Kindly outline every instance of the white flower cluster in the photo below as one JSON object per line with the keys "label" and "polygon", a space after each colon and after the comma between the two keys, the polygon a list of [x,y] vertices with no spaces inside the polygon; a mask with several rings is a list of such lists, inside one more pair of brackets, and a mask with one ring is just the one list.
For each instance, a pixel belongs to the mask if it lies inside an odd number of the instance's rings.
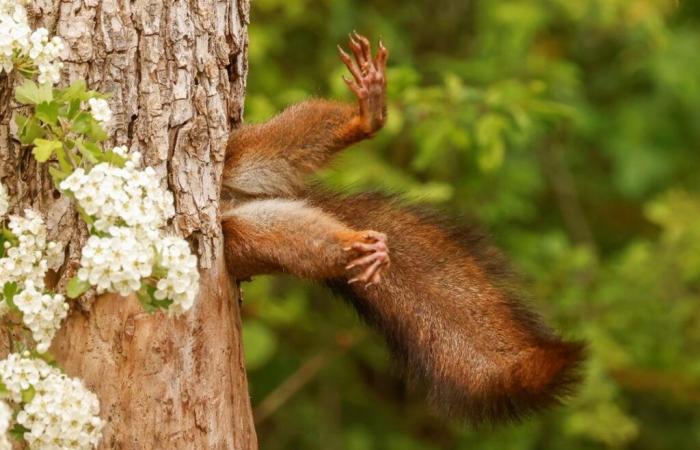
{"label": "white flower cluster", "polygon": [[6,191],[4,186],[1,182],[0,185],[0,220],[1,222],[4,217],[9,209],[9,199]]}
{"label": "white flower cluster", "polygon": [[63,63],[59,61],[60,53],[64,48],[64,44],[60,38],[55,36],[49,40],[48,37],[48,31],[44,28],[38,28],[29,38],[31,46],[28,53],[30,59],[32,59],[39,70],[38,82],[42,84],[47,83],[56,84],[60,79],[60,73]]}
{"label": "white flower cluster", "polygon": [[41,360],[13,353],[0,363],[0,378],[7,388],[11,399],[21,405],[23,392],[33,389],[33,398],[23,405],[23,409],[17,415],[17,423],[29,430],[23,435],[30,448],[38,450],[55,450],[90,449],[98,444],[104,422],[99,417],[99,402],[95,394],[86,389],[80,380],[70,378]]}
{"label": "white flower cluster", "polygon": [[81,267],[78,272],[78,277],[96,287],[98,293],[111,292],[116,292],[124,296],[136,291],[140,288],[142,278],[146,278],[151,275],[153,268],[154,253],[150,239],[143,239],[147,236],[137,234],[135,228],[113,226],[108,230],[110,237],[91,236],[82,250]]}
{"label": "white flower cluster", "polygon": [[103,99],[95,98],[89,98],[88,103],[90,108],[91,114],[94,118],[104,126],[105,126],[111,121],[112,117],[112,112],[107,101]]}
{"label": "white flower cluster", "polygon": [[37,290],[31,281],[27,281],[22,291],[14,297],[14,303],[22,313],[22,319],[24,324],[31,330],[34,341],[37,343],[37,351],[43,353],[47,351],[56,332],[67,315],[69,307],[63,295],[57,294],[48,294]]}
{"label": "white flower cluster", "polygon": [[81,267],[78,272],[78,279],[96,287],[98,293],[115,292],[125,296],[139,289],[143,280],[157,274],[159,278],[154,295],[157,300],[169,299],[173,301],[169,308],[170,313],[183,313],[191,307],[198,291],[199,276],[196,257],[192,255],[188,242],[178,237],[165,237],[160,230],[174,214],[173,197],[170,192],[161,188],[154,170],[149,167],[142,170],[138,168],[141,156],[139,152],[128,153],[127,147],[114,147],[113,152],[127,159],[125,167],[121,168],[105,163],[98,164],[88,172],[78,169],[60,183],[60,189],[71,192],[84,212],[94,218],[94,227],[99,233],[90,237],[82,252]]}
{"label": "white flower cluster", "polygon": [[0,73],[4,70],[9,73],[13,69],[15,52],[19,49],[26,49],[29,45],[29,37],[31,33],[31,29],[28,24],[26,11],[24,7],[24,3],[16,0],[0,0]]}
{"label": "white flower cluster", "polygon": [[12,445],[9,439],[7,433],[10,427],[11,422],[12,418],[12,411],[8,405],[4,401],[0,401],[0,450],[12,450]]}
{"label": "white flower cluster", "polygon": [[48,242],[46,228],[40,215],[32,210],[26,208],[24,217],[18,216],[11,216],[8,226],[13,235],[17,238],[17,245],[12,245],[8,242],[5,243],[5,256],[0,259],[0,286],[4,286],[8,282],[16,282],[19,288],[24,288],[27,282],[31,282],[35,287],[44,288],[44,278],[49,267],[54,268],[61,263],[62,253],[60,246],[53,242]]}
{"label": "white flower cluster", "polygon": [[[81,168],[77,169],[59,185],[62,190],[71,192],[83,210],[89,215],[97,218],[94,225],[98,231],[106,231],[114,225],[125,225],[131,227],[161,228],[174,214],[173,197],[170,192],[161,188],[154,170],[150,166],[141,171],[137,167],[141,156],[139,152],[132,152],[123,169],[106,163],[100,163],[87,172]],[[124,156],[124,148],[116,147],[113,151]]]}
{"label": "white flower cluster", "polygon": [[54,37],[49,40],[46,28],[40,28],[33,32],[28,24],[26,11],[24,7],[25,1],[17,0],[0,0],[0,72],[4,70],[9,73],[17,61],[28,57],[39,70],[38,82],[43,83],[50,83],[54,84],[59,81],[62,64],[59,60],[59,55],[64,47],[60,38]]}
{"label": "white flower cluster", "polygon": [[168,236],[156,241],[156,249],[158,256],[158,267],[167,270],[167,275],[158,281],[154,295],[157,300],[170,299],[174,301],[169,309],[170,312],[177,314],[183,313],[192,307],[198,290],[192,288],[198,286],[199,278],[197,267],[197,258],[191,252],[188,243],[179,237]]}
{"label": "white flower cluster", "polygon": [[[20,291],[12,300],[22,314],[22,321],[31,331],[39,352],[46,352],[54,336],[69,308],[62,295],[52,295],[43,293],[45,275],[49,267],[56,268],[62,261],[61,247],[54,242],[48,242],[46,229],[43,220],[37,212],[27,209],[24,217],[10,216],[9,229],[17,240],[16,246],[6,242],[5,255],[0,260],[0,288],[14,281]],[[0,305],[0,317],[8,312],[9,308],[5,300]]]}

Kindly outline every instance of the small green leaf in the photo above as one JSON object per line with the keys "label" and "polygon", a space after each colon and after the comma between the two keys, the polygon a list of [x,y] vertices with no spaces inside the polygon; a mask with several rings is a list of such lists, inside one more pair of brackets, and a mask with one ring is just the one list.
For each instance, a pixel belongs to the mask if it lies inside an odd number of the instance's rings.
{"label": "small green leaf", "polygon": [[59,165],[62,171],[71,172],[73,167],[68,159],[66,154],[66,150],[64,150],[63,146],[59,146],[61,147],[56,148],[56,154]]}
{"label": "small green leaf", "polygon": [[154,298],[151,303],[151,304],[157,308],[162,309],[168,309],[174,302],[174,301],[168,298],[161,300],[160,300]]}
{"label": "small green leaf", "polygon": [[23,83],[15,89],[15,98],[20,104],[35,105],[45,102],[49,102],[53,100],[53,93],[51,85],[47,84],[38,85],[30,80],[26,79]]}
{"label": "small green leaf", "polygon": [[51,176],[54,183],[54,185],[58,187],[60,183],[70,175],[70,173],[66,172],[63,171],[55,167],[51,166],[49,166],[49,173]]}
{"label": "small green leaf", "polygon": [[28,387],[30,388],[24,390],[21,392],[22,402],[25,403],[29,403],[35,397],[36,393],[36,391],[33,386]]}
{"label": "small green leaf", "polygon": [[30,145],[35,139],[40,138],[44,136],[45,132],[40,123],[39,120],[34,117],[30,117],[24,122],[23,127],[20,128],[18,135],[21,145]]}
{"label": "small green leaf", "polygon": [[32,349],[30,353],[32,358],[37,359],[43,360],[43,361],[52,366],[57,367],[57,362],[54,356],[50,353],[48,351],[44,353],[40,353],[37,349]]}
{"label": "small green leaf", "polygon": [[72,100],[69,104],[66,110],[65,114],[61,114],[70,120],[73,120],[77,114],[81,111],[81,101],[79,100]]}
{"label": "small green leaf", "polygon": [[58,103],[54,102],[43,102],[36,106],[35,113],[36,117],[44,122],[52,125],[56,125],[59,113],[59,107]]}
{"label": "small green leaf", "polygon": [[76,144],[83,157],[89,161],[94,164],[100,161],[104,156],[100,148],[97,144],[90,142],[76,141]]}
{"label": "small green leaf", "polygon": [[71,130],[76,133],[81,134],[87,134],[90,130],[92,123],[93,118],[89,113],[85,112],[80,112],[73,120],[71,126]]}
{"label": "small green leaf", "polygon": [[93,217],[86,213],[82,207],[78,204],[76,203],[74,206],[81,216],[82,220],[89,226],[90,226],[91,228],[95,221]]}
{"label": "small green leaf", "polygon": [[69,280],[66,286],[66,293],[69,298],[73,299],[77,298],[86,292],[91,286],[88,282],[80,280],[77,276]]}
{"label": "small green leaf", "polygon": [[78,80],[73,82],[69,87],[58,91],[57,98],[63,101],[69,102],[74,100],[83,101],[90,97],[86,91],[87,87],[84,80]]}
{"label": "small green leaf", "polygon": [[27,428],[26,428],[19,424],[15,424],[13,428],[9,430],[9,434],[17,441],[21,442],[25,439],[23,437],[26,432],[31,431]]}
{"label": "small green leaf", "polygon": [[110,150],[102,154],[101,160],[110,164],[117,167],[123,168],[126,162],[126,159]]}
{"label": "small green leaf", "polygon": [[96,142],[102,142],[106,140],[109,136],[105,130],[102,127],[96,120],[92,119],[92,125],[87,135],[90,139]]}
{"label": "small green leaf", "polygon": [[62,143],[57,140],[47,140],[38,138],[33,141],[35,146],[32,151],[35,158],[38,162],[46,162],[52,155],[55,150],[62,148]]}
{"label": "small green leaf", "polygon": [[16,114],[15,117],[15,122],[18,128],[18,134],[21,133],[22,129],[24,128],[26,124],[29,119],[27,116],[20,114]]}
{"label": "small green leaf", "polygon": [[3,294],[6,302],[11,308],[16,309],[16,307],[13,301],[14,296],[18,293],[18,287],[16,282],[6,282],[3,288]]}
{"label": "small green leaf", "polygon": [[17,237],[8,229],[4,227],[0,229],[0,233],[6,241],[10,242],[13,245],[17,245],[19,241]]}
{"label": "small green leaf", "polygon": [[9,391],[6,386],[1,380],[0,382],[0,397],[2,397],[8,394],[9,392]]}
{"label": "small green leaf", "polygon": [[150,314],[154,313],[158,309],[152,303],[155,299],[152,294],[155,292],[155,288],[143,282],[140,289],[136,293],[139,300],[143,308],[146,312]]}

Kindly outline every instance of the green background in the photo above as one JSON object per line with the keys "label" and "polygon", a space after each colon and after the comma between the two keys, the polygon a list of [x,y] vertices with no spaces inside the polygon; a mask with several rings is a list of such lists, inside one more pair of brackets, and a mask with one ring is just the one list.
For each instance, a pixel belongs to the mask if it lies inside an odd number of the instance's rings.
{"label": "green background", "polygon": [[354,28],[376,40],[380,35],[390,50],[389,88],[390,120],[377,138],[348,150],[321,178],[332,187],[357,190],[378,188],[407,195],[450,211],[475,216],[512,260],[536,308],[563,334],[588,340],[591,356],[585,368],[586,383],[566,405],[518,425],[477,431],[432,415],[422,398],[408,390],[391,367],[383,342],[363,325],[346,305],[317,286],[287,278],[265,277],[243,285],[245,349],[253,404],[258,415],[258,435],[263,450],[292,449],[402,450],[417,449],[700,449],[700,118],[700,2],[663,0],[365,0],[254,0],[250,33],[250,68],[245,116],[248,122],[263,121],[287,105],[312,96],[351,99],[340,77],[345,71],[334,49]]}

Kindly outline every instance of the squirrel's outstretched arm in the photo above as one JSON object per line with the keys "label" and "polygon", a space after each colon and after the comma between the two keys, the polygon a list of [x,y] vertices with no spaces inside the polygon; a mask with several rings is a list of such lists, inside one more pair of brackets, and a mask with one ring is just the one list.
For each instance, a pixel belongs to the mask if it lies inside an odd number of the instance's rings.
{"label": "squirrel's outstretched arm", "polygon": [[227,189],[249,195],[291,195],[299,192],[303,185],[304,177],[325,164],[339,151],[356,142],[369,137],[382,127],[386,118],[385,90],[386,86],[385,68],[388,52],[381,44],[376,56],[372,57],[368,39],[355,34],[350,40],[350,48],[354,55],[354,60],[339,47],[341,58],[352,74],[353,79],[344,79],[358,100],[358,105],[353,105],[323,100],[310,100],[290,107],[266,123],[255,125],[244,125],[234,131],[228,142],[223,184]]}
{"label": "squirrel's outstretched arm", "polygon": [[379,283],[382,269],[389,265],[385,235],[372,230],[356,231],[317,208],[308,205],[302,200],[266,199],[249,201],[237,206],[224,208],[222,227],[226,238],[226,262],[230,272],[239,279],[246,279],[254,275],[277,273],[285,273],[316,280],[341,279],[350,283],[361,282],[365,285]]}

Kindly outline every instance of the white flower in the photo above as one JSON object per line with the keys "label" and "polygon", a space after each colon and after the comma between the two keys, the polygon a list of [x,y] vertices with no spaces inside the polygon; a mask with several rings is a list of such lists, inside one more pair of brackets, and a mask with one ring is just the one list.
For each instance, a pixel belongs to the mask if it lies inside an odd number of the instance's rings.
{"label": "white flower", "polygon": [[37,349],[41,354],[47,351],[56,332],[67,315],[70,306],[65,302],[65,298],[59,294],[52,295],[40,292],[35,287],[31,281],[26,282],[22,291],[14,297],[14,303],[22,313],[22,318],[23,322],[32,333],[33,338],[37,345]]}
{"label": "white flower", "polygon": [[47,232],[41,216],[33,210],[26,209],[23,216],[11,216],[8,227],[17,240],[17,245],[11,245],[7,241],[4,258],[0,258],[0,286],[4,286],[8,282],[16,282],[21,290],[27,282],[31,282],[35,286],[42,289],[44,285],[44,278],[49,267],[47,260],[47,254],[54,263],[60,254],[60,249],[57,244],[47,242]]}
{"label": "white flower", "polygon": [[0,182],[0,221],[4,218],[9,209],[9,199],[6,191],[4,186]]}
{"label": "white flower", "polygon": [[88,101],[90,108],[92,116],[103,125],[107,125],[111,121],[112,117],[112,112],[107,101],[103,99],[94,98],[90,98]]}
{"label": "white flower", "polygon": [[175,314],[181,314],[190,309],[193,304],[199,289],[199,273],[197,269],[197,258],[193,255],[187,242],[183,238],[169,236],[162,238],[156,242],[156,249],[158,256],[158,267],[167,270],[167,274],[157,282],[154,295],[157,300],[170,299],[174,302],[169,306],[168,311]]}
{"label": "white flower", "polygon": [[4,401],[0,401],[0,450],[12,450],[12,445],[9,439],[7,433],[10,427],[11,422],[12,418],[12,411],[8,405]]}
{"label": "white flower", "polygon": [[[15,353],[9,355],[6,360],[0,361],[0,379],[8,389],[11,400],[23,406],[16,418],[16,422],[29,430],[23,436],[30,448],[41,450],[54,450],[91,449],[98,445],[104,422],[99,417],[99,402],[95,394],[87,390],[80,380],[68,377],[39,359],[32,359]],[[34,395],[29,402],[22,404],[22,393],[30,388],[34,389]]]}

